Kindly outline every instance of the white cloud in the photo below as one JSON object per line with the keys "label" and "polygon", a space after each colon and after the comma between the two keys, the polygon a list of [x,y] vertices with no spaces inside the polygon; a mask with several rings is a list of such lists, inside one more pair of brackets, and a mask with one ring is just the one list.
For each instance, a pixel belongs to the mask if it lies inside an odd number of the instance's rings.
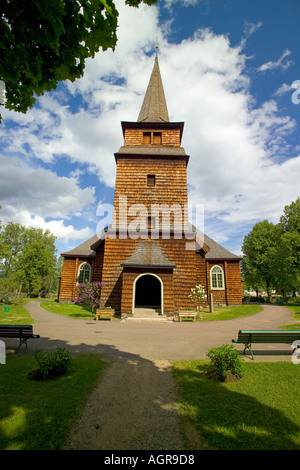
{"label": "white cloud", "polygon": [[[86,164],[89,170],[98,176],[100,182],[112,188],[115,180],[115,163],[113,155],[122,144],[121,121],[136,121],[152,69],[156,36],[160,45],[159,60],[170,117],[174,121],[185,121],[183,145],[190,156],[188,178],[191,202],[205,204],[208,227],[220,242],[226,240],[234,234],[240,234],[249,223],[266,218],[273,220],[279,217],[284,205],[295,199],[300,191],[296,176],[300,170],[300,157],[289,159],[285,154],[285,138],[295,129],[295,122],[288,116],[280,115],[276,102],[270,99],[257,108],[250,93],[250,80],[246,73],[246,57],[243,52],[244,42],[233,48],[225,35],[217,35],[207,29],[199,31],[179,44],[169,43],[158,23],[158,7],[141,5],[139,9],[130,8],[121,2],[118,6],[120,17],[118,33],[119,41],[115,52],[97,53],[94,59],[87,60],[84,77],[72,83],[67,82],[58,94],[46,94],[39,99],[39,105],[24,115],[3,111],[4,124],[0,130],[7,154],[25,157],[29,167],[24,169],[12,169],[4,175],[10,184],[5,183],[1,193],[14,205],[34,216],[36,222],[44,223],[47,215],[58,220],[51,222],[54,229],[66,238],[80,234],[70,225],[65,227],[62,221],[73,213],[80,214],[85,206],[93,202],[94,192],[92,188],[80,189],[78,181],[84,181],[82,170],[76,171],[64,180],[48,170],[30,170],[31,157],[54,167],[62,154],[74,163]],[[259,70],[264,71],[277,67],[286,68],[292,63],[288,59],[291,53],[287,49],[277,61],[263,64]],[[253,24],[248,23],[243,34],[248,37],[261,27],[261,23]],[[81,103],[75,113],[69,105],[69,93]],[[5,129],[5,121],[9,118],[15,121],[16,127]],[[27,182],[22,181],[22,173]]]}
{"label": "white cloud", "polygon": [[295,63],[294,62],[290,60],[285,60],[291,53],[292,52],[287,49],[286,49],[277,61],[269,61],[261,65],[258,69],[258,71],[262,72],[266,72],[266,71],[275,69],[280,68],[284,70],[285,70]]}
{"label": "white cloud", "polygon": [[[28,226],[40,227],[44,229],[48,228],[58,239],[66,240],[67,236],[75,241],[87,235],[91,236],[90,228],[75,229],[72,225],[64,225],[64,220],[68,219],[73,215],[81,216],[84,209],[95,202],[94,188],[80,189],[75,178],[58,177],[52,171],[41,168],[34,169],[27,166],[18,158],[0,156],[0,176],[1,180],[0,191],[1,210],[0,217],[4,224],[11,221]],[[53,218],[58,220],[44,220]]]}
{"label": "white cloud", "polygon": [[291,92],[293,88],[292,86],[285,83],[283,83],[274,93],[273,95],[276,96],[280,96],[278,97],[285,95],[287,93]]}

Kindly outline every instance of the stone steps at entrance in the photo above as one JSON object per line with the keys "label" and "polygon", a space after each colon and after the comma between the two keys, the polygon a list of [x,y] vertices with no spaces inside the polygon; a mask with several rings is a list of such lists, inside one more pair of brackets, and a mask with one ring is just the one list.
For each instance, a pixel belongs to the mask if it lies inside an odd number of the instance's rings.
{"label": "stone steps at entrance", "polygon": [[163,316],[157,317],[143,317],[131,316],[133,317],[128,317],[126,320],[126,322],[158,322],[165,323],[168,321],[166,317],[161,317]]}
{"label": "stone steps at entrance", "polygon": [[151,322],[149,321],[158,322],[168,322],[167,318],[159,314],[161,310],[160,307],[155,307],[143,306],[141,307],[137,307],[135,308],[133,316],[129,317],[127,317],[126,321],[135,322],[139,321],[140,322]]}

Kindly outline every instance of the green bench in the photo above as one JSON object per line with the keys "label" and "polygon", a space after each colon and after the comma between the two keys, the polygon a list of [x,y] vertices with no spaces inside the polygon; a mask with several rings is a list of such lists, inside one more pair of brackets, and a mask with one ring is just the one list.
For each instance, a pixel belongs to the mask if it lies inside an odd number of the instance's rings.
{"label": "green bench", "polygon": [[36,338],[40,338],[40,335],[34,334],[33,333],[33,329],[32,325],[0,325],[0,337],[13,338],[19,338],[20,342],[18,347],[17,350],[18,351],[22,344],[25,344],[27,349],[27,340],[29,339]]}
{"label": "green bench", "polygon": [[293,342],[298,340],[299,344],[294,349],[294,350],[300,347],[300,330],[240,330],[238,333],[238,338],[231,341],[234,343],[241,343],[245,345],[244,352],[245,355],[246,349],[249,349],[253,360],[252,343],[272,343],[293,344]]}

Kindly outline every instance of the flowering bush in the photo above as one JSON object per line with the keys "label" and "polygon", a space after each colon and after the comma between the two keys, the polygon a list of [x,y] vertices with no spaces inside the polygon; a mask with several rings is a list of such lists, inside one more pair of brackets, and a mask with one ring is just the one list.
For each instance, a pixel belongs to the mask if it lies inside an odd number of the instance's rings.
{"label": "flowering bush", "polygon": [[206,296],[204,288],[203,286],[199,284],[200,285],[196,285],[195,288],[191,288],[191,293],[189,296],[195,303],[196,305],[197,311],[199,314],[199,308],[200,310],[201,304],[205,303],[207,299],[207,294]]}
{"label": "flowering bush", "polygon": [[86,282],[84,283],[78,284],[75,290],[76,296],[73,300],[80,305],[86,305],[91,307],[92,312],[101,305],[102,301],[101,296],[101,290],[104,284],[100,282]]}

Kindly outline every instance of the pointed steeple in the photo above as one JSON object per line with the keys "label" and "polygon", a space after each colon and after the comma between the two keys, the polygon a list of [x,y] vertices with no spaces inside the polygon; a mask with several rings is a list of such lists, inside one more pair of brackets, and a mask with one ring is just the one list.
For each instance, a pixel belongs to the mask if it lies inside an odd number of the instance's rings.
{"label": "pointed steeple", "polygon": [[138,118],[138,122],[169,122],[169,118],[165,96],[158,62],[158,57],[156,56],[154,65],[147,89],[141,109]]}

